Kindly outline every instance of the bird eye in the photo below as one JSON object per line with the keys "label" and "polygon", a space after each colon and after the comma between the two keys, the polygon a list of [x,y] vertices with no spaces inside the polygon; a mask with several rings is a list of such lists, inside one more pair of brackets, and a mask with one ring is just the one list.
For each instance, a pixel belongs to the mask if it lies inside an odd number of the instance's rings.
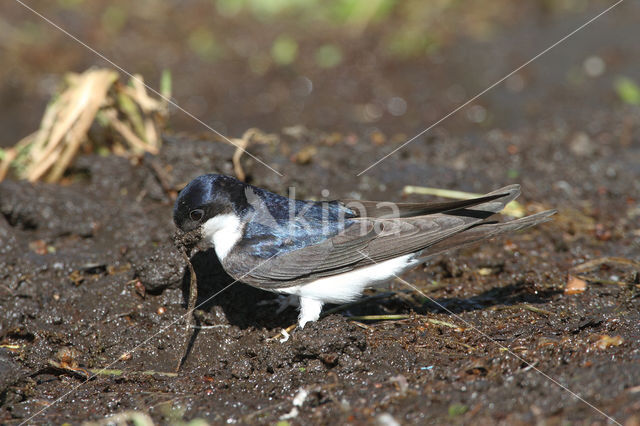
{"label": "bird eye", "polygon": [[190,219],[196,222],[200,221],[203,217],[204,215],[204,211],[201,209],[195,209],[190,212]]}

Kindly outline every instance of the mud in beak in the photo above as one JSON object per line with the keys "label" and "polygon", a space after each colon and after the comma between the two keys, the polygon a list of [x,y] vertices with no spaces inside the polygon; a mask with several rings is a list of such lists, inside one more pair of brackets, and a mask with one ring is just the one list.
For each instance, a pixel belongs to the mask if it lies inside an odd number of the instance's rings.
{"label": "mud in beak", "polygon": [[196,253],[201,251],[205,251],[211,248],[211,244],[206,241],[203,237],[202,230],[202,226],[187,232],[178,229],[173,236],[173,241],[176,247],[180,250],[184,250],[186,254],[190,257]]}

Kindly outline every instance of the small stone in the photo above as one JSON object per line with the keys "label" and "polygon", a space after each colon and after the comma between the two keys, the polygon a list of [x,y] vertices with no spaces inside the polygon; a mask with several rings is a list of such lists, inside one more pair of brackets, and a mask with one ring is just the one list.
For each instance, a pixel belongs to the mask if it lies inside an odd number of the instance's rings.
{"label": "small stone", "polygon": [[596,147],[589,136],[583,132],[579,132],[574,135],[569,144],[571,151],[576,155],[582,157],[587,157],[592,155],[595,153]]}
{"label": "small stone", "polygon": [[319,358],[326,365],[332,367],[330,366],[335,366],[337,363],[339,358],[338,354],[334,353],[330,353],[328,354],[321,354]]}
{"label": "small stone", "polygon": [[602,58],[594,55],[589,57],[584,61],[583,66],[585,72],[588,76],[593,78],[597,77],[601,75],[605,72],[606,68],[606,64]]}
{"label": "small stone", "polygon": [[252,369],[251,363],[246,359],[242,359],[233,363],[231,367],[231,374],[235,377],[239,379],[245,379],[249,378],[251,373]]}

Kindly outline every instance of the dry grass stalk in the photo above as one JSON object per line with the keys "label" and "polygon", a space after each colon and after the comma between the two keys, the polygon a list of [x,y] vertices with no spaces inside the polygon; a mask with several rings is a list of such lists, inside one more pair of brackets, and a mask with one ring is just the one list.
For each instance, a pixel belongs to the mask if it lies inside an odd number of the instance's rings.
{"label": "dry grass stalk", "polygon": [[[58,182],[84,144],[97,144],[90,139],[89,130],[96,121],[106,128],[108,134],[118,136],[109,147],[112,153],[130,155],[140,155],[146,152],[157,154],[161,142],[159,129],[168,113],[167,101],[152,99],[148,94],[141,76],[134,77],[128,86],[119,83],[119,75],[116,71],[108,69],[91,69],[81,74],[68,74],[65,79],[65,88],[48,106],[43,116],[39,130],[23,139],[14,147],[0,153],[0,181],[5,178],[11,169],[15,172],[16,177],[33,181],[44,180],[50,182]],[[121,140],[128,148],[123,152],[117,139]]]}
{"label": "dry grass stalk", "polygon": [[234,173],[239,180],[244,181],[246,180],[246,174],[243,168],[240,160],[250,143],[250,142],[255,141],[261,143],[277,142],[277,136],[269,134],[265,134],[256,128],[250,128],[243,134],[242,138],[233,138],[229,141],[237,148],[232,157],[232,160],[234,169]]}

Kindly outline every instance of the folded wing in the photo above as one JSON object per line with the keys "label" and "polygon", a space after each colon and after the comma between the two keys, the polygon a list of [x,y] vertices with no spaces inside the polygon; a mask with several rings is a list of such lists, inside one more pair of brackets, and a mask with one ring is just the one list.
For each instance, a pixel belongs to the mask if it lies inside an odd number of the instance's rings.
{"label": "folded wing", "polygon": [[321,242],[274,257],[243,277],[242,281],[265,288],[276,288],[302,284],[322,277],[344,272],[414,252],[419,259],[425,257],[491,237],[500,233],[534,225],[547,220],[553,212],[548,212],[505,223],[487,222],[488,218],[502,210],[506,204],[516,198],[520,192],[519,185],[511,185],[472,200],[425,204],[400,204],[400,217],[385,218],[371,201],[363,203],[367,216],[360,215],[351,226],[340,233]]}

